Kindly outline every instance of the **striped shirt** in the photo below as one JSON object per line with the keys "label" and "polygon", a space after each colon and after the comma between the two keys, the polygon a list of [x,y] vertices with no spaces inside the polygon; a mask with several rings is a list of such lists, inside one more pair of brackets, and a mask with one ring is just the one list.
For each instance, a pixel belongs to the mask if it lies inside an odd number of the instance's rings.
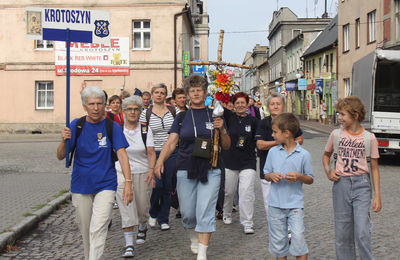
{"label": "striped shirt", "polygon": [[[170,129],[174,120],[174,118],[170,111],[169,111],[162,116],[164,117],[159,117],[159,116],[153,113],[151,114],[149,122],[149,127],[150,127],[153,134],[154,145],[155,151],[161,151],[168,138]],[[139,121],[142,122],[147,123],[146,118],[146,113],[147,109],[143,110],[140,116]]]}

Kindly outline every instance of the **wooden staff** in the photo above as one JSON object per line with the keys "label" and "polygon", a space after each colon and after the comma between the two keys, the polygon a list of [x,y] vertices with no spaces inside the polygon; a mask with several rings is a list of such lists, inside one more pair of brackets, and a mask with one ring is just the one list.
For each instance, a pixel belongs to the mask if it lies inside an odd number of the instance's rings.
{"label": "wooden staff", "polygon": [[212,167],[216,167],[218,162],[219,143],[219,129],[215,129],[215,131],[212,146],[213,147],[212,152],[211,163]]}
{"label": "wooden staff", "polygon": [[224,33],[224,29],[223,31],[221,28],[219,37],[218,52],[218,62],[221,62],[222,60],[222,53],[223,43]]}
{"label": "wooden staff", "polygon": [[[220,133],[219,129],[215,129],[214,133],[213,146],[212,157],[212,161],[211,163],[212,167],[216,167],[217,165],[218,160],[219,144],[219,137]],[[223,46],[224,30],[221,29],[220,31],[218,49],[218,63],[222,63],[222,52]],[[217,69],[222,70],[222,66],[217,66]],[[219,64],[217,65],[221,65],[223,64]]]}

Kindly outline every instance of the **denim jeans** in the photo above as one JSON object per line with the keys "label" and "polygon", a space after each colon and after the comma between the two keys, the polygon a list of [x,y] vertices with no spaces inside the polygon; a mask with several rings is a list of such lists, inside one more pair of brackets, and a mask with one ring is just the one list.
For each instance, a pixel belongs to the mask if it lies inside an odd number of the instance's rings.
{"label": "denim jeans", "polygon": [[215,232],[216,228],[215,221],[215,211],[221,179],[221,169],[215,169],[213,170],[209,170],[208,175],[208,182],[203,183],[196,179],[187,179],[187,170],[178,170],[177,175],[177,189],[181,214],[182,214],[182,222],[185,228],[195,228],[195,232]]}
{"label": "denim jeans", "polygon": [[[149,213],[152,218],[156,218],[159,224],[169,223],[169,217],[171,200],[172,184],[172,177],[176,170],[176,162],[177,150],[175,150],[168,159],[164,162],[164,172],[161,176],[161,180],[156,178],[156,187],[152,189],[152,194],[150,200],[150,208]],[[161,152],[156,151],[157,160]]]}
{"label": "denim jeans", "polygon": [[360,258],[364,260],[373,259],[371,244],[371,230],[372,228],[370,220],[369,209],[371,205],[371,189],[369,177],[369,174],[363,174],[359,176],[342,177],[334,183],[332,191],[333,195],[333,200],[335,227],[335,234],[336,256],[338,260],[351,260],[356,259],[356,254],[355,247],[357,247],[359,252]]}
{"label": "denim jeans", "polygon": [[[268,216],[269,244],[269,252],[277,257],[285,257],[289,253],[294,256],[302,256],[309,253],[307,245],[305,241],[304,232],[305,229],[304,224],[304,213],[303,209],[285,209],[273,207],[269,206],[268,212]],[[290,246],[288,239],[288,225],[292,235]]]}

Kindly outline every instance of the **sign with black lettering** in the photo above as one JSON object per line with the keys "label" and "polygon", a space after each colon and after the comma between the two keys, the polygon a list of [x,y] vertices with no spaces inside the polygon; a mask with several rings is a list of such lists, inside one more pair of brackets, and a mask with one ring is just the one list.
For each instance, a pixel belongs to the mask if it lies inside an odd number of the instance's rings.
{"label": "sign with black lettering", "polygon": [[53,8],[27,7],[27,34],[29,38],[41,40],[66,41],[66,29],[69,28],[70,42],[103,43],[110,43],[110,14],[106,11],[93,10],[77,9],[73,8],[69,9],[63,8]]}

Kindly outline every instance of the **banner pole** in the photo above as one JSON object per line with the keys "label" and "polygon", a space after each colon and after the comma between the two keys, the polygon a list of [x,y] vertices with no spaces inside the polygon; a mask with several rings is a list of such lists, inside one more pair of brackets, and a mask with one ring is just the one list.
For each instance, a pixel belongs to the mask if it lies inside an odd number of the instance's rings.
{"label": "banner pole", "polygon": [[[70,128],[70,30],[68,27],[66,30],[66,127]],[[68,138],[66,141],[66,168],[69,168],[70,164],[69,160],[70,146],[70,141]]]}

